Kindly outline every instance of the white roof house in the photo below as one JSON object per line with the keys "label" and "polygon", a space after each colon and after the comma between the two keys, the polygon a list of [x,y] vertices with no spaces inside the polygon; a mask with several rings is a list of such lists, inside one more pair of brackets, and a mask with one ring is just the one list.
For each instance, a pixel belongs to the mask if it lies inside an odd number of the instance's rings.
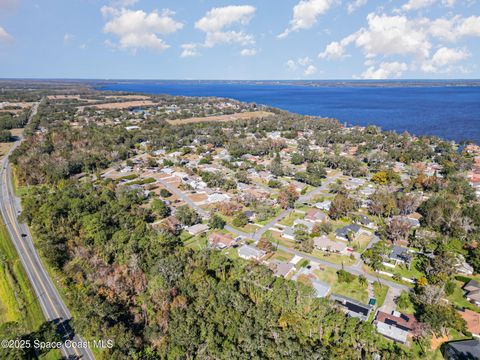
{"label": "white roof house", "polygon": [[263,257],[266,253],[266,252],[255,247],[248,245],[242,245],[238,250],[238,256],[242,258],[248,260],[258,260]]}
{"label": "white roof house", "polygon": [[230,200],[230,196],[225,194],[219,193],[213,193],[208,196],[208,201],[209,203],[213,203],[222,202]]}

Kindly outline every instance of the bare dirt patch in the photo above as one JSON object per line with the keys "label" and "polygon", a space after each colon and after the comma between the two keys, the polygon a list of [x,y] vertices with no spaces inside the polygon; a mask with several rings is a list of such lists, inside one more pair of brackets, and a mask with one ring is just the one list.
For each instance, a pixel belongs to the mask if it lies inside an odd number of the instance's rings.
{"label": "bare dirt patch", "polygon": [[170,124],[175,125],[179,125],[192,123],[211,122],[223,122],[239,120],[248,120],[271,116],[275,114],[265,111],[254,111],[252,112],[248,112],[238,113],[227,115],[223,115],[204,117],[198,117],[183,119],[167,120]]}
{"label": "bare dirt patch", "polygon": [[139,100],[137,101],[130,101],[122,102],[108,103],[92,105],[90,106],[100,109],[125,109],[135,107],[158,105],[158,104],[153,102],[149,100]]}

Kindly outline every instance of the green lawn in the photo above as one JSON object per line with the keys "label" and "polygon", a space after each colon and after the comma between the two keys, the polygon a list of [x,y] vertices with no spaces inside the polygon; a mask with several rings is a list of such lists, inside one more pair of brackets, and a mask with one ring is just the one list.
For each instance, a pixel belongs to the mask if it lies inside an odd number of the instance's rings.
{"label": "green lawn", "polygon": [[391,269],[391,271],[387,270],[385,271],[391,272],[395,274],[399,274],[403,277],[412,279],[416,279],[426,275],[417,269],[418,264],[420,260],[414,257],[412,260],[411,265],[409,270],[405,265],[401,265],[397,266],[393,269]]}
{"label": "green lawn", "polygon": [[388,287],[385,285],[381,285],[377,282],[374,282],[373,286],[374,288],[374,295],[377,301],[376,305],[377,307],[378,308],[382,306],[384,302],[388,291]]}
{"label": "green lawn", "polygon": [[290,213],[284,218],[279,222],[282,225],[289,226],[293,226],[294,221],[298,219],[302,219],[304,218],[304,214],[293,211],[293,212]]}
{"label": "green lawn", "polygon": [[367,287],[359,283],[358,277],[355,277],[355,280],[349,283],[344,282],[342,283],[338,281],[338,277],[336,273],[336,270],[328,267],[326,267],[322,270],[314,270],[314,274],[318,277],[318,279],[327,283],[331,285],[331,293],[342,295],[356,300],[364,303],[368,303],[369,298],[368,296]]}
{"label": "green lawn", "polygon": [[332,253],[330,253],[315,249],[312,253],[311,255],[323,260],[327,261],[332,263],[341,265],[342,263],[346,266],[354,265],[355,261],[356,260],[352,260],[349,256]]}
{"label": "green lawn", "polygon": [[479,308],[473,304],[472,304],[465,299],[463,290],[461,287],[465,284],[459,281],[455,281],[456,286],[454,292],[449,296],[447,298],[450,302],[459,307],[465,308],[469,309],[478,313],[480,313],[480,308]]}

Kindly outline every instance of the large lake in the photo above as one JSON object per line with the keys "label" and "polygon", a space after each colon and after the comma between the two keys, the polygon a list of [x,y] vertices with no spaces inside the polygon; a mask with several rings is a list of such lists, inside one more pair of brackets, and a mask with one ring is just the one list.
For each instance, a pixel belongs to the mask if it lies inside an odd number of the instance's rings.
{"label": "large lake", "polygon": [[163,82],[123,82],[104,85],[99,89],[108,90],[191,96],[211,96],[224,97],[271,106],[302,114],[337,118],[343,123],[358,125],[375,124],[387,130],[406,131],[418,135],[433,135],[457,141],[472,140],[480,145],[480,86],[444,86],[440,83],[430,86],[402,86],[401,83],[394,86],[364,86],[360,84],[340,86],[317,86],[282,84],[223,83],[219,82]]}

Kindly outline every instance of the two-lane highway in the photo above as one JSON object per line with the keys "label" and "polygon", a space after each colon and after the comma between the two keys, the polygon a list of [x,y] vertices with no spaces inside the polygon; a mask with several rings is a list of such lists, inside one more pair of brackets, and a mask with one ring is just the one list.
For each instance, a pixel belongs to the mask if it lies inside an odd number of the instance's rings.
{"label": "two-lane highway", "polygon": [[[81,345],[84,341],[73,329],[69,324],[71,316],[61,297],[45,269],[45,268],[35,249],[30,232],[27,225],[19,222],[17,218],[21,211],[20,199],[14,194],[10,173],[10,166],[8,158],[12,151],[20,144],[21,140],[18,140],[2,160],[0,172],[0,210],[10,236],[38,299],[46,320],[58,322],[58,330],[65,339],[69,339],[71,346],[65,346],[61,348],[62,355],[66,358],[71,359],[95,359],[90,350],[81,346],[75,346],[77,343]],[[34,116],[38,107],[37,103],[32,109],[30,119]]]}

